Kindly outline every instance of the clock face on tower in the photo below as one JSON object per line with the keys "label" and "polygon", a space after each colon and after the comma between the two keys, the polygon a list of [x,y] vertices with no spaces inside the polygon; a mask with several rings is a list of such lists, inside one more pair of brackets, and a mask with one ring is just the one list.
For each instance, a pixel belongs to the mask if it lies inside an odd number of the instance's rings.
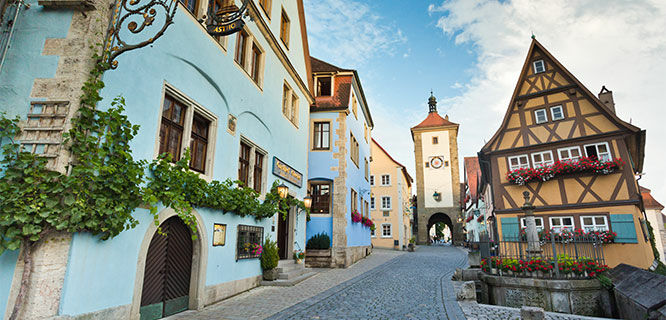
{"label": "clock face on tower", "polygon": [[431,167],[435,169],[437,169],[441,168],[443,164],[443,160],[442,157],[438,156],[434,156],[436,157],[431,158],[430,163]]}

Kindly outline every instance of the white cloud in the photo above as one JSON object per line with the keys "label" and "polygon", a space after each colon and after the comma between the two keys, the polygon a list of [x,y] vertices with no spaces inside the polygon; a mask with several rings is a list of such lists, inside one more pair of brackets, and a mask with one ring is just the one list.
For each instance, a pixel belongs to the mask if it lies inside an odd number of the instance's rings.
{"label": "white cloud", "polygon": [[308,39],[311,48],[317,48],[310,53],[316,57],[334,57],[330,62],[345,68],[356,68],[362,63],[383,53],[395,55],[396,44],[405,43],[407,39],[399,28],[395,33],[395,27],[386,24],[378,15],[374,14],[369,6],[359,1],[347,0],[305,0],[305,8],[308,33]]}
{"label": "white cloud", "polygon": [[452,0],[428,7],[432,16],[442,15],[436,25],[458,44],[471,45],[478,57],[475,76],[459,96],[445,100],[443,104],[450,106],[451,119],[461,123],[459,144],[461,157],[475,154],[497,129],[506,109],[529,46],[531,32],[567,68],[593,92],[598,92],[603,84],[613,91],[618,116],[648,131],[644,172],[648,173],[641,181],[641,185],[648,186],[659,201],[666,202],[666,168],[660,161],[666,158],[666,149],[662,139],[666,134],[666,128],[663,124],[666,112],[663,106],[663,96],[666,86],[663,79],[666,69],[666,2],[657,0],[625,1],[514,0],[505,2],[481,0]]}

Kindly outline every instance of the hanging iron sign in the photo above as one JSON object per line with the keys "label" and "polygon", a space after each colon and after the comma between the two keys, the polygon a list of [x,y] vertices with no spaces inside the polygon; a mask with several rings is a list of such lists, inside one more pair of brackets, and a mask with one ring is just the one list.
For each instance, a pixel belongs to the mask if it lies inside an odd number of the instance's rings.
{"label": "hanging iron sign", "polygon": [[233,0],[223,0],[220,6],[216,0],[214,7],[209,7],[209,17],[212,17],[210,24],[207,25],[207,31],[210,35],[217,36],[224,36],[232,34],[241,30],[246,23],[243,19],[247,6],[248,2],[247,0],[243,0],[242,4],[240,8],[236,6]]}

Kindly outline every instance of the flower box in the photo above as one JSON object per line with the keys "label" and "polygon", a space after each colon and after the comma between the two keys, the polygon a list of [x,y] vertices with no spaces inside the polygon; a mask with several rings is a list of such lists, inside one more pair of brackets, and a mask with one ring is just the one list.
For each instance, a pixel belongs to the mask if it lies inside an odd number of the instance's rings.
{"label": "flower box", "polygon": [[512,170],[507,173],[507,178],[510,183],[521,185],[535,181],[547,181],[559,176],[575,173],[589,173],[605,175],[610,174],[619,170],[624,166],[624,161],[620,158],[610,161],[601,161],[593,157],[585,157],[575,161],[557,161],[550,165],[543,166],[538,168],[527,168]]}

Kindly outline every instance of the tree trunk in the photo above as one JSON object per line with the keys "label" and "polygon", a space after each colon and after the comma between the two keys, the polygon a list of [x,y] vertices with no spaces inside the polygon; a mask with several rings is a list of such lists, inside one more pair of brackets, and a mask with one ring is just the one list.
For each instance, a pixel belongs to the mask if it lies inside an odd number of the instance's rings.
{"label": "tree trunk", "polygon": [[25,239],[27,240],[23,240],[23,256],[24,266],[21,281],[19,292],[15,302],[13,310],[9,320],[16,320],[20,312],[25,296],[27,295],[29,282],[31,276],[32,268],[32,249],[35,242]]}

